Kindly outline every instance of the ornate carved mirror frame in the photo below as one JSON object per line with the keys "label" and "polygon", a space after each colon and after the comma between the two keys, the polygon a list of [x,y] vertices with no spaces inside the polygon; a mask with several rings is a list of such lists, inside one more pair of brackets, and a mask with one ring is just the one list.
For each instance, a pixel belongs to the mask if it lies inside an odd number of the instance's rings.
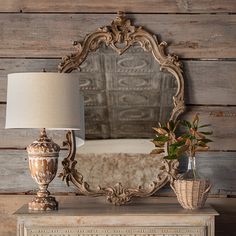
{"label": "ornate carved mirror frame", "polygon": [[[166,56],[165,49],[168,43],[164,42],[159,43],[156,36],[151,34],[140,26],[133,26],[130,20],[126,18],[123,12],[119,12],[117,17],[112,21],[111,25],[102,27],[87,35],[81,43],[75,41],[73,45],[77,48],[77,52],[68,56],[64,57],[58,67],[60,72],[65,73],[69,73],[76,69],[78,69],[87,57],[90,52],[94,52],[103,44],[115,50],[120,55],[124,53],[130,46],[137,44],[141,46],[143,50],[151,53],[160,66],[160,70],[166,70],[172,74],[176,79],[178,88],[176,93],[173,97],[173,103],[174,107],[169,120],[175,120],[184,110],[184,82],[182,74],[182,65],[177,56],[168,54]],[[62,162],[63,170],[59,175],[64,182],[65,180],[68,186],[70,182],[83,194],[90,196],[99,196],[103,195],[107,196],[107,200],[113,204],[120,205],[127,203],[134,197],[146,197],[152,195],[166,184],[176,178],[177,173],[178,161],[176,160],[173,161],[163,160],[163,165],[159,167],[161,171],[150,185],[148,189],[144,189],[140,187],[134,188],[125,188],[120,182],[113,186],[103,187],[98,186],[97,190],[92,190],[87,182],[84,181],[82,174],[77,171],[76,166],[77,162],[75,159],[76,149],[74,131],[69,131],[67,134],[67,140],[64,144],[69,146],[69,154]]]}

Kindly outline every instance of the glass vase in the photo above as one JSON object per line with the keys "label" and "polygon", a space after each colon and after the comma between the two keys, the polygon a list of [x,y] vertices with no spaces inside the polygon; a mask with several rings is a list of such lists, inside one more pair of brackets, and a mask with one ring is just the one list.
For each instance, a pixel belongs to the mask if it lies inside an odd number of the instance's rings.
{"label": "glass vase", "polygon": [[196,167],[196,158],[191,156],[189,156],[188,159],[188,167],[186,172],[182,175],[181,175],[180,179],[185,180],[198,180],[203,179],[203,177],[199,175],[199,174]]}

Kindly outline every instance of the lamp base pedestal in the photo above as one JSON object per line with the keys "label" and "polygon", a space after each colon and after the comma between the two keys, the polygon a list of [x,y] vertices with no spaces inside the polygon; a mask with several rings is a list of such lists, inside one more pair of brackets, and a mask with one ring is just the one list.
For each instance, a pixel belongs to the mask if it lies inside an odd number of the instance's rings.
{"label": "lamp base pedestal", "polygon": [[50,192],[47,189],[49,184],[54,178],[57,172],[58,164],[58,159],[60,147],[49,138],[47,136],[45,129],[42,129],[39,139],[27,147],[27,150],[29,158],[29,166],[31,175],[33,179],[37,182],[39,186],[39,190],[33,200],[29,204],[29,210],[43,211],[54,210],[58,210],[58,203],[54,197],[50,196]]}
{"label": "lamp base pedestal", "polygon": [[28,204],[29,210],[48,211],[53,210],[58,210],[58,203],[55,198],[55,197],[50,196],[44,197],[39,197],[37,196]]}

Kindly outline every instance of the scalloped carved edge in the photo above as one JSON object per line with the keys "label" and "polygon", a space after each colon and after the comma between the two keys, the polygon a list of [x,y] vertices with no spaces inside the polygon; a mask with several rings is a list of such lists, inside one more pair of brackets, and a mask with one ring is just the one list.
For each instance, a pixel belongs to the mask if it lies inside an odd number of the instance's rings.
{"label": "scalloped carved edge", "polygon": [[[118,12],[117,17],[112,21],[111,25],[98,28],[98,30],[87,35],[86,36],[82,43],[74,42],[74,46],[77,48],[77,52],[63,58],[58,67],[59,72],[64,73],[69,73],[79,68],[90,52],[95,51],[103,44],[112,48],[120,55],[124,53],[129,47],[135,44],[139,44],[145,51],[152,53],[155,59],[160,65],[160,70],[166,70],[175,76],[178,86],[177,92],[173,97],[173,101],[174,107],[169,120],[176,120],[179,115],[185,110],[184,101],[184,82],[182,74],[182,64],[176,55],[165,54],[165,50],[167,46],[166,42],[159,43],[157,37],[151,34],[140,26],[138,27],[132,25],[130,19],[126,19],[124,12]],[[100,186],[95,190],[90,189],[90,187],[88,183],[83,180],[83,175],[76,170],[76,165],[77,163],[75,159],[76,152],[74,131],[69,131],[67,134],[67,140],[64,144],[69,147],[69,154],[62,162],[63,170],[58,176],[69,185],[70,181],[82,194],[90,196],[97,196],[106,195],[108,201],[116,205],[122,205],[127,203],[134,197],[147,197],[152,195],[166,184],[173,181],[177,176],[178,160],[173,161],[163,160],[163,165],[160,167],[161,171],[156,178],[150,185],[148,189],[144,189],[140,187],[134,188],[126,188],[120,183],[115,184],[115,186],[102,187]]]}

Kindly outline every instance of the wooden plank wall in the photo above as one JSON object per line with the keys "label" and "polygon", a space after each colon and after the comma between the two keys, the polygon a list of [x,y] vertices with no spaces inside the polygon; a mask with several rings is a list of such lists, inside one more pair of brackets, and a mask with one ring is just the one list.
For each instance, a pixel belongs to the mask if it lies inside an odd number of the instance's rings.
{"label": "wooden plank wall", "polygon": [[[213,124],[215,142],[211,145],[211,151],[201,156],[200,166],[215,181],[214,194],[221,206],[218,211],[225,217],[220,217],[217,221],[217,235],[234,235],[231,231],[233,227],[232,221],[235,217],[235,212],[228,215],[228,204],[236,194],[236,170],[235,166],[236,156],[236,45],[236,2],[232,0],[201,0],[197,1],[193,0],[119,0],[102,1],[82,0],[75,1],[69,0],[55,1],[9,0],[0,2],[0,33],[1,37],[0,50],[0,147],[1,179],[8,183],[0,186],[0,194],[12,193],[12,188],[8,176],[16,174],[25,177],[25,168],[16,170],[19,164],[16,159],[17,155],[23,162],[22,149],[37,136],[35,131],[4,130],[5,116],[7,74],[13,72],[40,71],[44,68],[48,71],[56,71],[56,67],[61,57],[73,52],[72,41],[81,40],[85,35],[101,26],[110,24],[119,9],[125,11],[135,24],[142,25],[170,45],[169,52],[177,54],[183,60],[184,66],[187,111],[184,116],[188,118],[197,111],[204,122]],[[1,197],[0,211],[2,219],[8,214],[16,209],[20,204],[28,202],[28,198],[18,200],[17,193],[14,189],[14,197],[9,198],[5,195]],[[15,223],[8,224],[8,230],[1,234],[6,236],[15,235]],[[56,139],[60,140],[63,134],[61,132],[52,134]],[[22,181],[22,178],[14,178],[14,181]],[[1,225],[5,224],[1,219]],[[8,165],[4,166],[8,160]]]}

